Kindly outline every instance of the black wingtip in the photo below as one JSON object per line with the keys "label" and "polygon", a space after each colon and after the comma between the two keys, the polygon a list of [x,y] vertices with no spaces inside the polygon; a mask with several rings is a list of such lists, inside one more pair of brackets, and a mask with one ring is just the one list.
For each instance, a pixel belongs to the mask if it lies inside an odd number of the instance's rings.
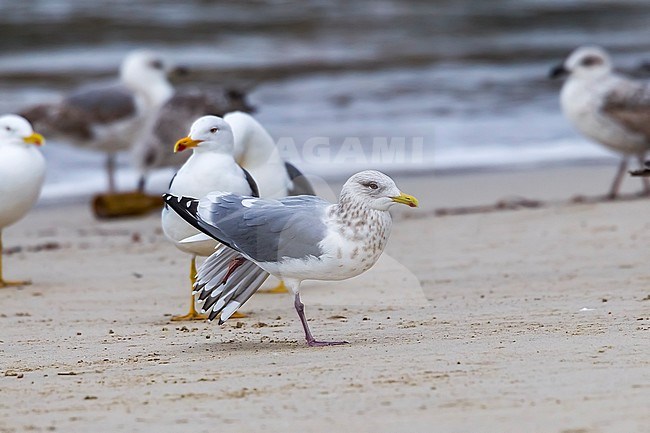
{"label": "black wingtip", "polygon": [[198,222],[198,208],[199,200],[192,197],[178,196],[167,193],[163,195],[165,206],[172,210],[188,223],[200,231],[205,233]]}
{"label": "black wingtip", "polygon": [[198,211],[198,206],[199,200],[193,197],[177,196],[166,192],[163,196],[163,201],[178,213],[184,212],[188,212],[195,216]]}
{"label": "black wingtip", "polygon": [[646,169],[642,169],[633,171],[629,171],[629,174],[634,177],[650,177],[650,169],[648,168],[644,168]]}

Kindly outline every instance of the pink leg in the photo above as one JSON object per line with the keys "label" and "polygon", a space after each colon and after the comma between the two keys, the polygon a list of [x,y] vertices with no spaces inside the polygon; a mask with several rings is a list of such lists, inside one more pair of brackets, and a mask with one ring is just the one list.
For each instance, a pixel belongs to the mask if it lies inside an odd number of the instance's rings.
{"label": "pink leg", "polygon": [[230,261],[229,266],[226,274],[223,278],[220,284],[224,284],[236,269],[246,262],[246,259],[242,257],[238,257]]}
{"label": "pink leg", "polygon": [[303,326],[307,343],[311,347],[317,347],[339,345],[346,344],[350,344],[346,341],[331,341],[327,342],[323,341],[316,341],[311,332],[308,325],[307,320],[304,313],[304,305],[301,301],[299,293],[295,294],[294,304]]}
{"label": "pink leg", "polygon": [[616,175],[613,182],[609,193],[607,197],[610,200],[615,200],[618,194],[619,189],[628,164],[628,156],[623,156]]}

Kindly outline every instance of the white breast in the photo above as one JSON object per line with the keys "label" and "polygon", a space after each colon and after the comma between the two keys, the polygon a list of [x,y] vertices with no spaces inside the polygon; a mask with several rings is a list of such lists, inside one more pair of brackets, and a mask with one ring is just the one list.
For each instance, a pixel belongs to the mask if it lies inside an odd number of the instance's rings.
{"label": "white breast", "polygon": [[286,170],[285,164],[273,139],[263,126],[248,114],[240,112],[232,112],[223,117],[231,126],[233,132],[235,147],[235,152],[242,167],[249,171],[259,188],[260,197],[267,198],[279,198],[286,197],[291,186],[291,181]]}
{"label": "white breast", "polygon": [[[199,154],[195,153],[178,172],[170,188],[171,194],[189,197],[201,198],[213,191],[223,191],[238,194],[250,194],[250,187],[231,155],[212,153],[205,153]],[[207,256],[213,253],[218,243],[212,240],[181,244],[182,240],[200,233],[170,209],[165,207],[162,213],[162,226],[165,234],[181,251],[202,256]]]}
{"label": "white breast", "polygon": [[78,140],[75,144],[81,147],[88,147],[97,150],[107,152],[115,152],[130,149],[134,143],[140,138],[145,122],[145,116],[141,114],[124,120],[116,121],[106,124],[96,124],[92,126],[94,139],[92,141],[84,140]]}
{"label": "white breast", "polygon": [[39,197],[45,175],[45,161],[40,151],[33,146],[28,146],[8,144],[0,144],[0,229],[14,223],[23,217],[31,208]]}
{"label": "white breast", "polygon": [[383,252],[390,234],[392,223],[390,213],[383,211],[372,211],[367,217],[360,219],[363,224],[358,224],[354,221],[341,224],[340,220],[328,220],[328,231],[326,236],[320,244],[323,254],[317,258],[310,257],[304,260],[293,259],[271,264],[267,263],[260,264],[261,267],[278,277],[300,280],[343,280],[357,276],[371,268],[377,261]]}
{"label": "white breast", "polygon": [[627,129],[603,113],[601,109],[605,96],[612,87],[616,85],[617,77],[609,77],[600,81],[591,81],[579,79],[569,79],[563,86],[560,99],[562,109],[565,115],[580,132],[589,138],[615,151],[627,154],[637,154],[648,149],[645,137]]}

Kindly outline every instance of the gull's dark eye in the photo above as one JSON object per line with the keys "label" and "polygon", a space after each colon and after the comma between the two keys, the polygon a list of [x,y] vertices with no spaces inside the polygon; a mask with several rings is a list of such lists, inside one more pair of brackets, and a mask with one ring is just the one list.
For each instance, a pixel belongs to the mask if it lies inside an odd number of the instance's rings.
{"label": "gull's dark eye", "polygon": [[587,67],[589,67],[599,65],[603,63],[603,62],[602,58],[595,56],[587,56],[581,61],[581,65]]}
{"label": "gull's dark eye", "polygon": [[162,61],[158,60],[154,60],[150,62],[150,66],[155,69],[162,70],[164,66]]}
{"label": "gull's dark eye", "polygon": [[373,190],[379,189],[377,183],[373,182],[368,182],[363,185]]}
{"label": "gull's dark eye", "polygon": [[216,127],[214,127],[210,129],[210,132],[214,134],[220,130]]}
{"label": "gull's dark eye", "polygon": [[5,128],[6,131],[11,131],[11,127],[7,126]]}

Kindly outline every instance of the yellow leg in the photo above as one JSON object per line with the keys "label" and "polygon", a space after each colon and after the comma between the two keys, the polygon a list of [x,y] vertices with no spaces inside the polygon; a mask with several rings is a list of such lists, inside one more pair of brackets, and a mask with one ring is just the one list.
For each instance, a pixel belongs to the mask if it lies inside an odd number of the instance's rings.
{"label": "yellow leg", "polygon": [[275,287],[271,289],[260,291],[260,293],[273,294],[280,294],[289,293],[289,291],[282,280],[280,280],[279,284]]}
{"label": "yellow leg", "polygon": [[[185,315],[177,316],[173,316],[170,321],[179,321],[200,320],[204,320],[208,318],[206,316],[199,313],[198,312],[195,307],[195,300],[193,295],[191,293],[191,299],[189,312]],[[196,266],[196,258],[197,257],[193,256],[191,261],[190,274],[191,288],[191,292],[193,291],[197,273]]]}
{"label": "yellow leg", "polygon": [[31,281],[11,281],[3,279],[2,258],[2,253],[3,249],[2,242],[2,232],[0,229],[0,288],[10,287],[23,286],[31,284]]}

